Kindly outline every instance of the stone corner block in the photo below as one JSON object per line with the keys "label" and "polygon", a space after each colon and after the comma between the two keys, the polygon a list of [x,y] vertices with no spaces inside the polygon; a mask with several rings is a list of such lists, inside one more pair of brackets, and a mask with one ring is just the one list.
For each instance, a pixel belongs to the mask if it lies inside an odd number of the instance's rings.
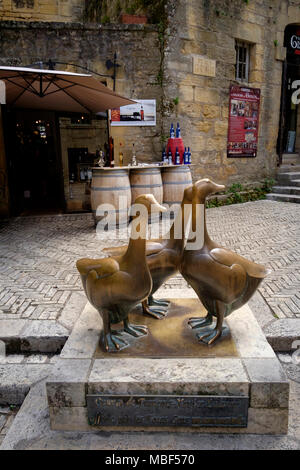
{"label": "stone corner block", "polygon": [[300,319],[296,318],[283,318],[275,321],[268,325],[264,329],[264,333],[269,343],[275,351],[281,352],[288,351],[295,349],[299,346],[295,344],[298,340],[300,345]]}
{"label": "stone corner block", "polygon": [[46,387],[49,406],[58,407],[70,407],[85,406],[86,402],[86,397],[85,399],[88,377],[91,365],[91,359],[59,359],[55,365],[50,376],[47,378]]}
{"label": "stone corner block", "polygon": [[255,408],[267,408],[271,409],[278,408],[288,408],[289,396],[289,383],[279,361],[277,359],[263,358],[257,359],[244,359],[244,363],[251,382],[250,391],[250,407]]}

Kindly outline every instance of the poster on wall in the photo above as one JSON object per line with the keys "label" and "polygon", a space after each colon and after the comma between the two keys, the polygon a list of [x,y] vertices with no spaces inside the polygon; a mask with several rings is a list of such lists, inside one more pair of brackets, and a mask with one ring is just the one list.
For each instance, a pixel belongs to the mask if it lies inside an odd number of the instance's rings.
{"label": "poster on wall", "polygon": [[231,85],[230,90],[229,116],[227,151],[227,157],[256,157],[257,153],[258,130],[259,122],[260,89]]}
{"label": "poster on wall", "polygon": [[135,99],[136,103],[124,106],[120,108],[110,110],[110,118],[111,126],[156,126],[156,100],[136,100]]}

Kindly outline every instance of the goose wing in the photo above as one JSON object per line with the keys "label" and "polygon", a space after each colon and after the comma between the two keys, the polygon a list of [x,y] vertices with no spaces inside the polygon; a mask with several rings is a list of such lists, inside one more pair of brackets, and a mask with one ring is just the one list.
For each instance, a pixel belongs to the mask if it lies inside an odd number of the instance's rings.
{"label": "goose wing", "polygon": [[[156,254],[163,249],[163,244],[158,241],[152,241],[150,240],[146,242],[146,256],[153,255],[151,254]],[[103,248],[102,252],[111,256],[123,256],[125,253],[127,249],[127,245],[123,245],[118,247],[113,247]]]}
{"label": "goose wing", "polygon": [[210,250],[210,256],[217,262],[229,267],[233,265],[239,265],[246,271],[249,276],[257,278],[265,278],[269,271],[262,265],[252,262],[241,256],[225,248],[218,247]]}
{"label": "goose wing", "polygon": [[97,275],[97,279],[98,279],[110,276],[120,271],[120,267],[118,262],[113,258],[91,259],[82,259],[78,260],[76,264],[77,268],[81,275],[87,275],[91,270],[95,271]]}

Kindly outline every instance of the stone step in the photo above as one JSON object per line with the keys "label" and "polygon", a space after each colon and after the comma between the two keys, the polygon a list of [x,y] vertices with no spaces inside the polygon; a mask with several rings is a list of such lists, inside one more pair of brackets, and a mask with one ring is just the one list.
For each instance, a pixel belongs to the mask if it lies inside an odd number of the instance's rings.
{"label": "stone step", "polygon": [[294,163],[295,164],[300,164],[300,157],[298,153],[287,153],[282,155],[282,163],[283,165],[288,164]]}
{"label": "stone step", "polygon": [[296,187],[300,187],[300,179],[294,179],[296,180],[291,180],[291,184],[295,187],[296,185]]}
{"label": "stone step", "polygon": [[292,164],[290,165],[282,165],[278,168],[277,172],[278,174],[287,173],[298,171],[300,171],[300,164]]}
{"label": "stone step", "polygon": [[294,186],[273,186],[272,191],[272,193],[284,194],[299,195],[300,195],[300,187]]}
{"label": "stone step", "polygon": [[270,193],[266,195],[266,199],[275,201],[286,202],[300,203],[300,195],[286,194],[284,194]]}
{"label": "stone step", "polygon": [[288,172],[284,173],[279,173],[276,178],[278,183],[282,184],[287,183],[291,183],[291,181],[300,179],[300,172]]}

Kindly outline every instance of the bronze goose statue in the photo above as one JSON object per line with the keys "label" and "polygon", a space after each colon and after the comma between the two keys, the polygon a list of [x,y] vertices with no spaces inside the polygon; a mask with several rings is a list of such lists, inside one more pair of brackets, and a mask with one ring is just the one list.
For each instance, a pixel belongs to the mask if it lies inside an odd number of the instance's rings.
{"label": "bronze goose statue", "polygon": [[222,332],[223,319],[231,313],[245,304],[250,298],[269,271],[263,266],[250,261],[239,255],[227,249],[220,246],[211,240],[207,231],[205,217],[205,200],[208,195],[224,189],[223,185],[216,184],[208,179],[203,179],[193,185],[193,197],[192,220],[191,228],[195,233],[196,227],[196,204],[204,205],[200,224],[203,228],[203,245],[194,250],[187,245],[182,258],[180,269],[182,275],[195,291],[207,311],[207,316],[203,318],[190,318],[189,323],[192,328],[199,328],[206,327],[213,322],[213,317],[217,318],[216,327],[212,329],[198,333],[197,338],[210,345],[221,336]]}
{"label": "bronze goose statue", "polygon": [[133,325],[129,323],[128,314],[137,304],[147,298],[152,288],[152,280],[146,259],[145,251],[148,214],[150,210],[165,211],[166,209],[158,203],[152,194],[138,196],[134,204],[143,204],[147,210],[145,215],[142,210],[140,220],[137,226],[137,236],[131,237],[126,252],[121,256],[98,259],[81,259],[77,261],[76,265],[79,272],[86,295],[91,304],[96,308],[103,319],[103,343],[105,351],[111,352],[122,349],[128,345],[121,333],[111,330],[111,325],[122,321],[124,325],[124,331],[136,337],[147,334],[147,327],[140,325]]}
{"label": "bronze goose statue", "polygon": [[[163,299],[158,300],[154,299],[153,295],[166,280],[174,275],[178,272],[181,259],[186,239],[185,237],[186,229],[189,223],[191,214],[192,192],[192,185],[185,189],[180,209],[168,233],[159,239],[148,240],[146,243],[146,254],[148,266],[149,267],[153,283],[152,289],[149,297],[142,302],[143,310],[144,314],[151,316],[157,319],[163,319],[167,314],[167,307],[169,302]],[[120,255],[125,252],[126,246],[105,248],[103,252],[113,255]],[[176,237],[176,228],[182,226],[178,237]]]}

